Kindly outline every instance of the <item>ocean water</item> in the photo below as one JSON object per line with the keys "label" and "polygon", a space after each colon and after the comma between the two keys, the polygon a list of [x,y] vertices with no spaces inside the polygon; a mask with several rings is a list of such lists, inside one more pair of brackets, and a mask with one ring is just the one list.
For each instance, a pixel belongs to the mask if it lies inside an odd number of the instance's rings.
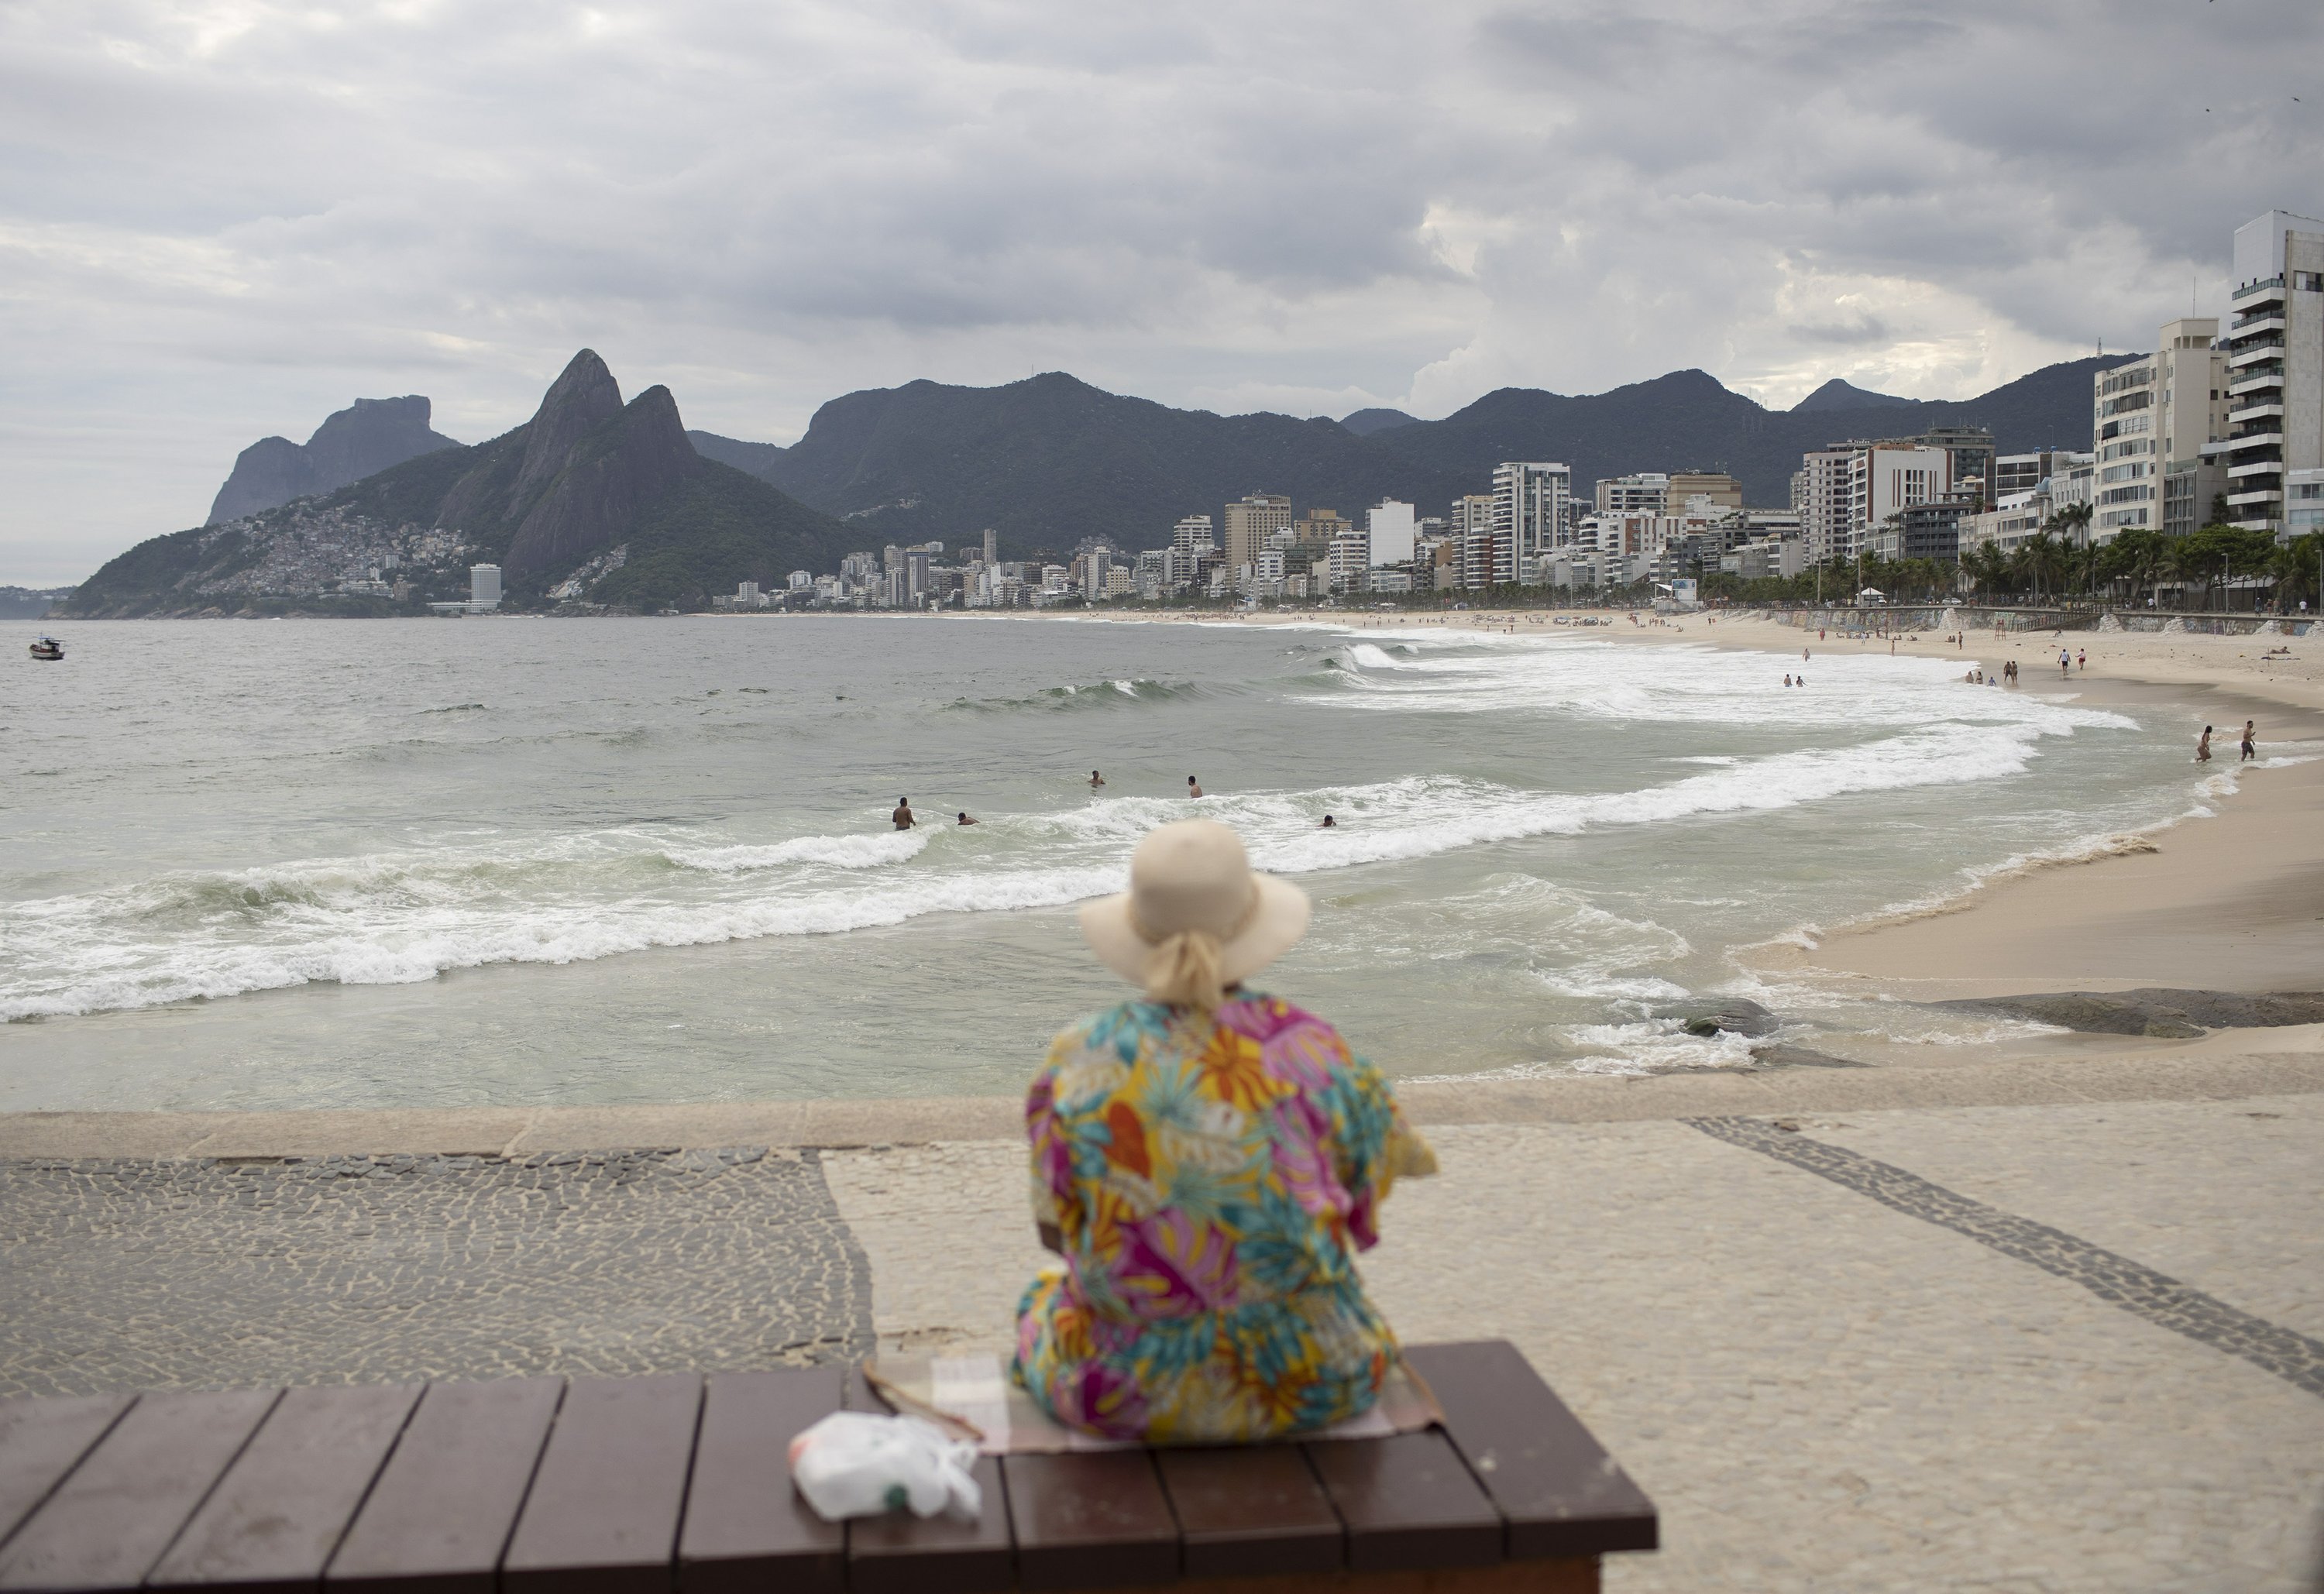
{"label": "ocean water", "polygon": [[[1073,905],[1121,885],[1130,848],[1154,824],[1197,812],[1236,826],[1259,865],[1294,877],[1317,901],[1313,932],[1263,983],[1334,1018],[1362,1049],[1400,1077],[1729,1065],[1743,1044],[1680,1034],[1665,1009],[1693,996],[1747,994],[1783,1013],[1792,1039],[1843,1052],[1850,1037],[1962,1040],[1984,1030],[1907,1005],[1763,985],[1737,962],[1744,948],[1944,900],[1998,873],[2105,848],[2201,803],[2176,718],[1962,683],[1960,662],[1833,652],[1808,662],[1805,689],[1779,685],[1798,659],[1689,645],[1628,647],[1576,633],[861,618],[605,621],[130,622],[69,626],[66,664],[34,665],[7,627],[0,908],[0,1108],[427,1106],[1012,1092],[1058,1026],[1121,990],[1081,949]],[[886,816],[900,794],[925,827],[899,834]]]}

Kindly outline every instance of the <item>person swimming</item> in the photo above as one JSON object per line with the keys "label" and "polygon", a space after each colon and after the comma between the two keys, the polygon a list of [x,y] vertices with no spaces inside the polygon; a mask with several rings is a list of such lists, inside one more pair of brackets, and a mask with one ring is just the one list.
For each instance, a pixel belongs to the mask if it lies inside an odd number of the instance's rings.
{"label": "person swimming", "polygon": [[1784,677],[1783,685],[1786,688],[1790,688],[1793,685],[1793,678],[1791,674],[1787,672]]}
{"label": "person swimming", "polygon": [[891,821],[898,831],[908,830],[914,827],[916,821],[908,804],[908,797],[899,797],[896,806],[891,815]]}
{"label": "person swimming", "polygon": [[1103,787],[1107,784],[1098,769],[1093,769],[1088,784],[1093,789]]}
{"label": "person swimming", "polygon": [[1334,817],[1328,814],[1323,816],[1319,828],[1336,828],[1336,822]]}
{"label": "person swimming", "polygon": [[962,826],[973,825],[981,823],[964,811],[959,811],[957,815],[957,824]]}
{"label": "person swimming", "polygon": [[1201,798],[1204,794],[1195,776],[1190,774],[1186,779],[1187,790],[1186,794],[1189,798]]}

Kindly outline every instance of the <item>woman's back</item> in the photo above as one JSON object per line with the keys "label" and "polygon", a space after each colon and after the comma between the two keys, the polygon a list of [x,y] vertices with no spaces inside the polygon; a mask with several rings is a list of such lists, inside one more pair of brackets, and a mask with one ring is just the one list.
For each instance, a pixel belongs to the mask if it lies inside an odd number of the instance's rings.
{"label": "woman's back", "polygon": [[1433,1157],[1402,1121],[1385,1083],[1324,1021],[1277,999],[1235,991],[1213,1011],[1132,1000],[1059,1035],[1027,1100],[1036,1217],[1067,1264],[1036,1279],[1020,1318],[1019,1376],[1060,1420],[1120,1436],[1194,1442],[1247,1439],[1326,1424],[1367,1409],[1395,1352],[1393,1337],[1360,1292],[1352,1255],[1376,1242],[1378,1208],[1397,1175],[1433,1172]]}

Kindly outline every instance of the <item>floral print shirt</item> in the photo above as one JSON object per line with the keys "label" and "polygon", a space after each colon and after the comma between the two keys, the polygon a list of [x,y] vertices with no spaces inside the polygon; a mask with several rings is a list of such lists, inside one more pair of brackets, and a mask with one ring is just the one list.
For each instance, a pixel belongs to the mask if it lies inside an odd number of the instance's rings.
{"label": "floral print shirt", "polygon": [[1065,1261],[1038,1275],[1020,1305],[1016,1376],[1057,1421],[1111,1437],[1186,1442],[1238,1442],[1323,1426],[1368,1410],[1397,1351],[1393,1335],[1362,1294],[1352,1256],[1377,1242],[1379,1207],[1397,1176],[1434,1172],[1434,1155],[1406,1124],[1383,1077],[1322,1019],[1275,998],[1239,991],[1213,1013],[1132,1000],[1058,1035],[1026,1102],[1035,1219],[1057,1230]]}

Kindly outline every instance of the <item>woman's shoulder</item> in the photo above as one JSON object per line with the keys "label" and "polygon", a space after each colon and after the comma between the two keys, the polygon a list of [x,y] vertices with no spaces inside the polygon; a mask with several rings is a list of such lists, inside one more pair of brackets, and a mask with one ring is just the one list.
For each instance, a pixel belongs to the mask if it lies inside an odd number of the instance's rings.
{"label": "woman's shoulder", "polygon": [[1220,1009],[1217,1025],[1257,1044],[1262,1055],[1271,1059],[1278,1057],[1327,1068],[1353,1062],[1352,1053],[1338,1028],[1321,1016],[1278,997],[1253,991]]}

